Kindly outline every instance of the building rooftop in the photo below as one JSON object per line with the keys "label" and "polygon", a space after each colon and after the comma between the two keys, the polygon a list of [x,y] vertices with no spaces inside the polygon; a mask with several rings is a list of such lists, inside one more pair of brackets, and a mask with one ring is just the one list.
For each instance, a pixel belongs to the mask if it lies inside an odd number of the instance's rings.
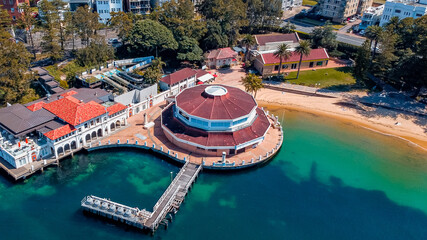
{"label": "building rooftop", "polygon": [[173,116],[173,108],[171,106],[162,113],[163,124],[177,137],[183,140],[188,141],[205,146],[236,146],[263,136],[268,129],[270,124],[264,112],[259,108],[256,109],[257,113],[257,117],[253,123],[248,127],[232,132],[209,132],[187,126]]}
{"label": "building rooftop", "polygon": [[126,109],[127,107],[124,105],[120,103],[117,103],[113,105],[107,108],[107,109],[109,116],[113,115],[113,114],[121,111]]}
{"label": "building rooftop", "polygon": [[172,85],[178,83],[191,77],[196,75],[197,73],[196,71],[190,68],[185,68],[168,75],[159,80],[169,85]]}
{"label": "building rooftop", "polygon": [[76,129],[72,126],[68,124],[66,125],[65,125],[50,131],[46,133],[44,133],[45,136],[50,139],[53,140],[57,139],[70,133],[76,131]]}
{"label": "building rooftop", "polygon": [[234,58],[238,55],[237,52],[236,52],[230,48],[218,48],[220,49],[215,49],[210,51],[207,56],[208,59],[221,59]]}
{"label": "building rooftop", "polygon": [[112,95],[106,91],[102,89],[98,88],[90,89],[92,88],[71,88],[66,90],[59,93],[53,94],[51,96],[47,97],[41,98],[32,102],[25,104],[25,106],[29,106],[35,104],[33,103],[43,102],[47,103],[52,102],[58,99],[62,96],[62,97],[67,96],[72,96],[75,98],[84,102],[88,102],[93,101],[99,103],[107,102]]}
{"label": "building rooftop", "polygon": [[78,125],[106,113],[106,108],[98,103],[92,101],[85,103],[77,99],[72,96],[68,96],[46,104],[42,107],[52,113],[64,121],[74,126]]}
{"label": "building rooftop", "polygon": [[[206,119],[213,119],[217,120],[222,119],[235,119],[249,114],[257,105],[255,101],[251,95],[237,88],[223,85],[201,85],[186,89],[176,96],[176,105],[188,114]],[[214,86],[218,86],[226,90],[225,94],[216,94],[219,96],[214,96],[214,94],[209,94],[204,90],[207,88],[211,88]]]}
{"label": "building rooftop", "polygon": [[55,115],[49,112],[42,108],[36,111],[32,111],[26,107],[20,104],[14,104],[14,105],[0,109],[0,125],[8,130],[13,134],[17,136],[22,136],[32,131],[36,130],[36,128],[54,119]]}
{"label": "building rooftop", "polygon": [[268,43],[286,42],[290,42],[295,43],[299,42],[299,38],[297,34],[297,33],[282,34],[274,33],[272,34],[267,34],[259,35],[255,35],[255,39],[257,44],[262,46],[267,44]]}
{"label": "building rooftop", "polygon": [[[329,56],[324,48],[321,48],[317,49],[312,49],[309,55],[310,56],[303,56],[303,61],[318,60],[323,59],[327,59],[330,57]],[[280,59],[274,56],[274,53],[264,53],[260,55],[263,63],[266,64],[276,64],[280,62]],[[299,62],[300,58],[300,55],[295,52],[292,52],[292,54],[290,58],[286,60],[283,60],[283,63],[288,62]]]}

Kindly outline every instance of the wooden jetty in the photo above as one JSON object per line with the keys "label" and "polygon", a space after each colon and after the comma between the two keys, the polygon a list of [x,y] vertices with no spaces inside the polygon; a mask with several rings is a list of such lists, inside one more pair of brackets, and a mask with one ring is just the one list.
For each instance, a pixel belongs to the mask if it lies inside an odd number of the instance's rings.
{"label": "wooden jetty", "polygon": [[141,229],[148,229],[153,232],[156,231],[160,224],[164,224],[167,228],[168,222],[167,217],[169,213],[175,214],[179,209],[179,208],[190,188],[194,182],[202,168],[202,166],[190,162],[186,162],[177,175],[155,205],[152,212],[145,210],[141,210],[127,206],[94,196],[85,196],[81,202],[82,209],[100,216],[115,220]]}

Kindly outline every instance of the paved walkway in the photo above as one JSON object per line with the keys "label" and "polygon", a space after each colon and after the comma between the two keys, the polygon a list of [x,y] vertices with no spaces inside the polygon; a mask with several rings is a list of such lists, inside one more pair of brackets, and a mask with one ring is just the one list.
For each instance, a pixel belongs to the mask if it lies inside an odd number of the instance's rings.
{"label": "paved walkway", "polygon": [[[210,166],[221,161],[221,157],[208,157],[198,154],[196,154],[178,147],[169,141],[164,134],[161,125],[161,118],[160,120],[161,110],[166,106],[166,102],[163,102],[145,111],[139,113],[128,119],[129,127],[100,140],[103,146],[109,143],[107,142],[116,143],[119,139],[122,144],[128,141],[134,144],[137,140],[141,145],[146,141],[148,146],[156,145],[156,148],[163,147],[163,151],[169,150],[172,155],[178,154],[178,156],[181,160],[185,156],[191,163],[200,164],[204,161],[206,166]],[[263,142],[253,149],[252,150],[228,157],[227,158],[227,163],[235,163],[237,167],[243,163],[248,163],[253,159],[255,162],[261,155],[264,159],[266,153],[273,151],[271,150],[276,147],[282,134],[282,132],[277,128],[270,127]],[[149,114],[149,119],[154,120],[155,125],[156,126],[147,130],[143,128],[144,118],[144,113]],[[141,141],[137,134],[149,137],[145,141]],[[270,123],[273,123],[273,120],[269,118]]]}

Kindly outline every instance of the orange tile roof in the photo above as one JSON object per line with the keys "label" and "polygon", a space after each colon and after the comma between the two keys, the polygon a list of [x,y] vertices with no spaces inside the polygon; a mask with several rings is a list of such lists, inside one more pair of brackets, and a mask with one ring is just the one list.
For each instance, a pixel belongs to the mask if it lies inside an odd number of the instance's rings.
{"label": "orange tile roof", "polygon": [[74,126],[75,126],[102,115],[106,113],[105,107],[100,104],[93,101],[86,103],[81,102],[75,98],[71,96],[65,97],[52,102],[44,105],[43,108],[44,108],[66,122]]}
{"label": "orange tile roof", "polygon": [[60,95],[64,97],[71,96],[77,94],[77,92],[73,90],[69,91],[65,93],[64,93]]}
{"label": "orange tile roof", "polygon": [[40,102],[38,102],[31,105],[27,107],[30,110],[34,112],[35,111],[42,109],[43,107],[46,103],[42,101]]}
{"label": "orange tile roof", "polygon": [[207,58],[210,59],[219,59],[234,58],[239,54],[230,48],[218,48],[220,49],[215,49],[210,51]]}
{"label": "orange tile roof", "polygon": [[50,139],[53,140],[57,139],[70,133],[76,131],[76,129],[72,126],[68,124],[63,126],[62,126],[56,129],[50,131],[46,133],[44,133],[45,136]]}
{"label": "orange tile roof", "polygon": [[109,116],[113,115],[113,114],[126,109],[127,107],[124,105],[120,103],[117,103],[107,108],[107,110],[109,114]]}

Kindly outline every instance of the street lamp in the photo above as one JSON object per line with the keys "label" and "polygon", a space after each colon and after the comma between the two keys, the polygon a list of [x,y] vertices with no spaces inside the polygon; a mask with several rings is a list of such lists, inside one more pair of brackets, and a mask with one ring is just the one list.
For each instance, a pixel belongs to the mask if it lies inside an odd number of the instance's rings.
{"label": "street lamp", "polygon": [[171,170],[170,174],[171,182],[173,181],[173,172]]}

